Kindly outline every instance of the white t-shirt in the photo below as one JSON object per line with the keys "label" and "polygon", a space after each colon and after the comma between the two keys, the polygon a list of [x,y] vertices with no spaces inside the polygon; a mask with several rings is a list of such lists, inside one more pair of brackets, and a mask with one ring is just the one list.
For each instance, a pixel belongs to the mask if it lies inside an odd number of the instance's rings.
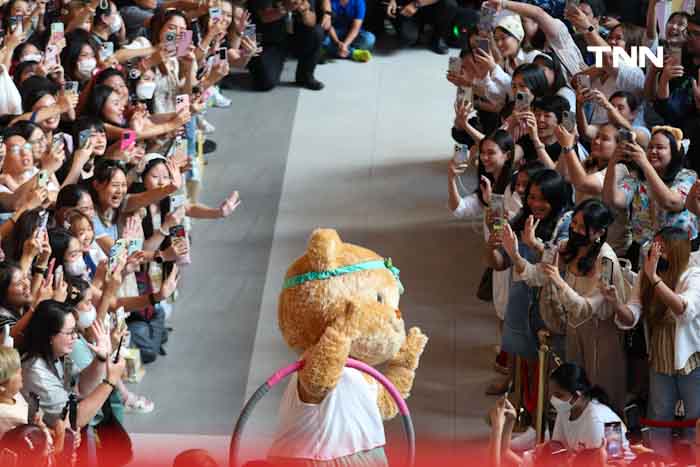
{"label": "white t-shirt", "polygon": [[329,392],[320,404],[308,404],[301,401],[297,389],[298,379],[297,374],[292,375],[280,404],[280,424],[268,456],[282,458],[299,458],[319,460],[331,460],[380,447],[386,444],[383,423],[377,404],[378,391],[377,382],[369,383],[359,370],[344,368],[337,386]]}
{"label": "white t-shirt", "polygon": [[16,427],[27,423],[28,411],[28,405],[20,392],[14,398],[15,404],[0,404],[0,437],[10,430]]}
{"label": "white t-shirt", "polygon": [[[605,436],[604,423],[615,422],[622,422],[619,416],[608,407],[594,399],[587,406],[576,420],[569,420],[570,412],[557,413],[552,440],[561,442],[568,450],[577,452],[584,450],[601,448]],[[629,443],[625,435],[626,429],[623,422],[622,427],[622,445],[625,452],[629,454]]]}

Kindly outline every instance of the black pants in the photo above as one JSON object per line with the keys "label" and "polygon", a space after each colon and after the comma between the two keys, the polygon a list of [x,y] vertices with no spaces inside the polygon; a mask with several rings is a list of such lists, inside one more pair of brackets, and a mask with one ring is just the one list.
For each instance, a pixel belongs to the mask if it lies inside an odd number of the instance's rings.
{"label": "black pants", "polygon": [[299,59],[296,71],[296,81],[305,81],[313,77],[314,70],[319,60],[322,41],[325,33],[319,25],[308,27],[297,24],[293,35],[285,34],[280,42],[270,43],[263,41],[263,52],[258,56],[253,58],[248,66],[252,77],[254,90],[267,91],[273,88],[279,83],[285,59],[291,53]]}
{"label": "black pants", "polygon": [[402,46],[413,46],[418,42],[420,33],[424,25],[431,25],[438,36],[446,40],[448,36],[458,9],[457,5],[455,0],[439,0],[437,3],[420,8],[413,16],[409,17],[404,16],[397,13],[397,17],[391,20],[397,32]]}

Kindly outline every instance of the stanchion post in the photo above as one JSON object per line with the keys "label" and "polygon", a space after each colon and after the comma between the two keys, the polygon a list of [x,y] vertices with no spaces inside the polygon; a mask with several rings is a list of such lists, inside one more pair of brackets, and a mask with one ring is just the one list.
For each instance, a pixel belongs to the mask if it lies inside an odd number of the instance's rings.
{"label": "stanchion post", "polygon": [[538,388],[536,414],[536,438],[538,444],[544,442],[544,434],[543,425],[545,405],[545,386],[547,373],[546,368],[547,359],[549,348],[546,343],[542,343],[539,348],[538,353],[539,364],[538,379]]}

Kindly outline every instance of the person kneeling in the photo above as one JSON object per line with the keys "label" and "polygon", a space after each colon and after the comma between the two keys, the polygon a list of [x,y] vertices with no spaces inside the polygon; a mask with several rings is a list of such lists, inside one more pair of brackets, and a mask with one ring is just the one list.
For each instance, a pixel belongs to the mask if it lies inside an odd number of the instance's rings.
{"label": "person kneeling", "polygon": [[[354,61],[363,62],[369,61],[372,56],[370,52],[374,48],[375,36],[370,32],[362,29],[366,8],[365,0],[331,0],[332,24],[323,42],[323,51],[330,57],[349,58]],[[325,11],[323,15],[328,15],[329,11]]]}

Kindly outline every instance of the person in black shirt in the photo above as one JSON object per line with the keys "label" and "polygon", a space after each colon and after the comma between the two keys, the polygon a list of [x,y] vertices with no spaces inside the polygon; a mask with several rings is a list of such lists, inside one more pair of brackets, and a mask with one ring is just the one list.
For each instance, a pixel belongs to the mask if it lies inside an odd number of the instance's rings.
{"label": "person in black shirt", "polygon": [[262,53],[252,59],[249,65],[254,88],[261,91],[266,91],[275,87],[279,82],[285,58],[292,51],[299,59],[296,71],[296,83],[308,89],[321,90],[324,84],[314,78],[314,70],[319,61],[321,46],[324,34],[321,26],[316,24],[316,15],[314,9],[313,0],[286,0],[282,3],[273,3],[274,0],[251,0],[250,5],[257,28],[257,32],[262,34]]}
{"label": "person in black shirt", "polygon": [[449,50],[444,40],[450,34],[453,21],[459,10],[455,0],[414,0],[409,2],[403,1],[390,0],[387,9],[387,14],[391,20],[398,34],[402,46],[412,46],[417,44],[422,27],[427,24],[432,26],[433,30],[430,46],[433,51],[439,54],[447,54]]}

